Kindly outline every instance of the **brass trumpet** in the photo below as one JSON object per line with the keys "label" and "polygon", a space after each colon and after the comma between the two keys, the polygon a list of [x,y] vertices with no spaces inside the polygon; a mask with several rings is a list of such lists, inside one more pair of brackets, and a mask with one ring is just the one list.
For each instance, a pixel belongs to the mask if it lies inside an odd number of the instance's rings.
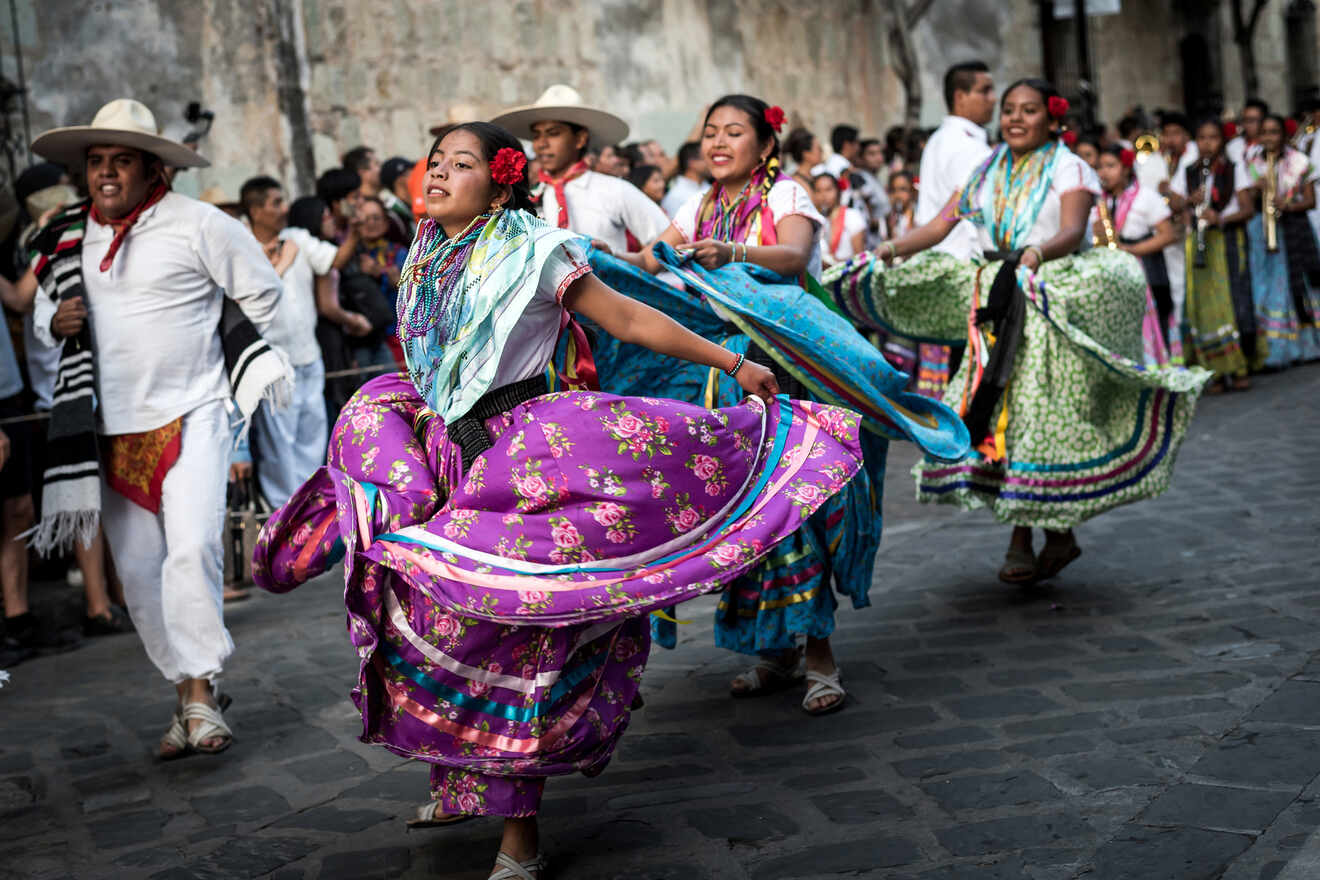
{"label": "brass trumpet", "polygon": [[1273,253],[1278,252],[1278,234],[1277,229],[1279,212],[1277,188],[1277,155],[1272,153],[1266,156],[1266,171],[1263,190],[1263,220],[1265,243],[1268,252]]}

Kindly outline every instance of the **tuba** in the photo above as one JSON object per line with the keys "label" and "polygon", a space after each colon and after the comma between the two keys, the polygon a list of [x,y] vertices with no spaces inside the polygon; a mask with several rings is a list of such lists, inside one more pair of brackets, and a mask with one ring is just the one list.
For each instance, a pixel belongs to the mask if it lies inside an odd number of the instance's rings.
{"label": "tuba", "polygon": [[1159,153],[1161,149],[1161,144],[1159,136],[1153,132],[1147,131],[1139,135],[1134,139],[1133,144],[1137,163],[1143,164]]}
{"label": "tuba", "polygon": [[1277,154],[1271,153],[1266,155],[1266,166],[1263,193],[1263,220],[1265,243],[1268,252],[1275,254],[1278,250],[1278,219],[1279,213],[1277,183]]}

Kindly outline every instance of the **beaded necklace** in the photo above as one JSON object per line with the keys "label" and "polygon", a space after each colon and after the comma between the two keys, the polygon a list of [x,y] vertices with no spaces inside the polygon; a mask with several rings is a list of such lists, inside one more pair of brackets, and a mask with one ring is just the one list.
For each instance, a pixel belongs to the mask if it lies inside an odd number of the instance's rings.
{"label": "beaded necklace", "polygon": [[457,325],[461,295],[459,283],[471,252],[479,236],[494,214],[489,211],[475,217],[459,235],[445,241],[441,225],[433,221],[425,222],[419,231],[414,253],[424,255],[406,265],[401,274],[397,304],[398,334],[402,344],[423,336],[436,328],[439,332],[438,342],[442,345],[452,337]]}

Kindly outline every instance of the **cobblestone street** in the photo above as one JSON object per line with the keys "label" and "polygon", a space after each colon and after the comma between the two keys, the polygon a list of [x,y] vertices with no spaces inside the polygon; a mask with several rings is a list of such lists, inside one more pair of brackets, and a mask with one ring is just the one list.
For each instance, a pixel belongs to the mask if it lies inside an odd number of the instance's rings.
{"label": "cobblestone street", "polygon": [[[987,516],[913,502],[911,445],[892,446],[885,498],[886,528],[869,610],[841,610],[835,648],[852,701],[843,713],[813,720],[801,712],[797,690],[753,701],[727,698],[727,683],[748,661],[712,646],[712,597],[682,607],[679,649],[653,651],[643,690],[646,700],[606,772],[598,779],[556,778],[547,787],[541,828],[555,877],[573,880],[779,880],[852,876],[936,880],[1197,880],[1295,880],[1320,877],[1320,601],[1314,557],[1320,525],[1320,365],[1259,378],[1253,392],[1205,398],[1182,452],[1172,490],[1156,501],[1119,509],[1078,529],[1085,554],[1046,590],[1027,596],[994,580],[1009,533]],[[283,597],[262,594],[228,611],[237,650],[225,683],[237,742],[224,756],[157,764],[149,754],[169,721],[172,696],[132,635],[98,640],[75,652],[18,665],[0,695],[0,878],[453,878],[485,880],[498,845],[500,823],[491,818],[448,829],[407,832],[402,821],[427,797],[427,768],[356,742],[357,714],[347,697],[357,666],[345,633],[338,572]]]}

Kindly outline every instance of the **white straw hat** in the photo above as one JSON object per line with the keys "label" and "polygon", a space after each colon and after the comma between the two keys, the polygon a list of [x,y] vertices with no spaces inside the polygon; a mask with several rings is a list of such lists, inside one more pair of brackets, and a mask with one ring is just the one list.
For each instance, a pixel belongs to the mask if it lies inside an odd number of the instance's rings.
{"label": "white straw hat", "polygon": [[132,147],[155,154],[169,167],[207,167],[210,162],[190,147],[161,136],[153,114],[144,104],[131,99],[117,99],[106,104],[98,111],[90,125],[58,128],[43,133],[32,143],[32,152],[72,169],[83,167],[88,147],[99,145],[115,145]]}
{"label": "white straw hat", "polygon": [[562,84],[556,84],[549,87],[533,104],[512,108],[489,120],[492,123],[504,127],[517,137],[526,140],[532,140],[531,125],[536,122],[551,120],[572,123],[590,130],[594,142],[600,145],[622,143],[629,133],[629,125],[618,116],[586,105],[581,95],[572,87]]}

